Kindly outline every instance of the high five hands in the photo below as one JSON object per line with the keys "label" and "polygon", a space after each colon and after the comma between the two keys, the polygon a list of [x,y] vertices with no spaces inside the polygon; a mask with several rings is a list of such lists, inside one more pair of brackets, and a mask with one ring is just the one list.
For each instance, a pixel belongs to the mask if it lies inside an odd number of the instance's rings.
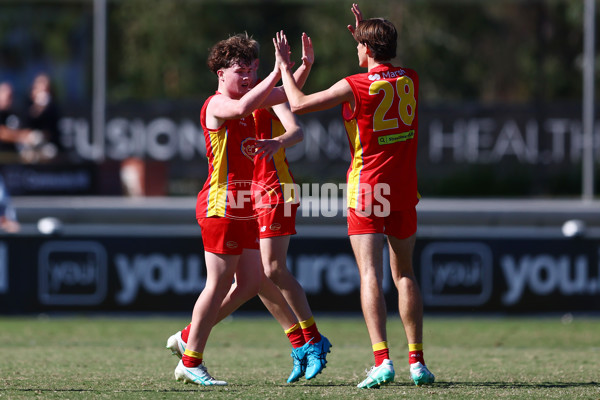
{"label": "high five hands", "polygon": [[275,56],[276,66],[287,68],[291,68],[292,64],[290,58],[291,53],[289,44],[286,36],[283,31],[281,31],[276,33],[276,36],[273,40],[274,45],[275,49]]}

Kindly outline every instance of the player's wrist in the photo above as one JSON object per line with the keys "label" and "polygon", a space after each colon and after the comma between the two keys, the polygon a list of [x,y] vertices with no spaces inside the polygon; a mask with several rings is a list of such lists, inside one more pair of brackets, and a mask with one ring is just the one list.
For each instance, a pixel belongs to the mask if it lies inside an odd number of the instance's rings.
{"label": "player's wrist", "polygon": [[306,68],[311,68],[314,62],[315,61],[309,61],[308,59],[304,58],[302,61],[302,66],[304,66]]}
{"label": "player's wrist", "polygon": [[290,65],[287,63],[283,62],[279,64],[279,72],[281,73],[285,73],[285,72],[290,70]]}
{"label": "player's wrist", "polygon": [[274,78],[278,78],[282,75],[281,74],[280,68],[276,65],[275,64],[273,71],[270,73],[272,74]]}

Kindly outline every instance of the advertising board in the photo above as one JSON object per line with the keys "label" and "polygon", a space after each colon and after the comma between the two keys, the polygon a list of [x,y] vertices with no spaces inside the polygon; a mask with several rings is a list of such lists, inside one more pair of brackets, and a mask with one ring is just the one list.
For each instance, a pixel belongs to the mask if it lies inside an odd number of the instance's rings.
{"label": "advertising board", "polygon": [[[7,314],[72,311],[131,312],[183,312],[191,310],[198,295],[204,286],[206,277],[201,238],[191,235],[164,237],[118,236],[58,237],[34,236],[5,237],[0,240],[0,313]],[[425,311],[446,312],[480,312],[503,313],[597,311],[600,307],[600,241],[593,239],[460,238],[456,239],[428,237],[417,240],[414,256],[415,271],[422,291]],[[340,312],[360,312],[360,281],[348,237],[320,237],[298,236],[291,240],[288,256],[288,266],[305,290],[314,311]],[[391,312],[397,309],[397,293],[389,271],[386,266],[383,283],[388,308]],[[255,298],[243,306],[241,310],[264,310],[264,306]],[[385,250],[384,265],[389,264],[389,255]]]}

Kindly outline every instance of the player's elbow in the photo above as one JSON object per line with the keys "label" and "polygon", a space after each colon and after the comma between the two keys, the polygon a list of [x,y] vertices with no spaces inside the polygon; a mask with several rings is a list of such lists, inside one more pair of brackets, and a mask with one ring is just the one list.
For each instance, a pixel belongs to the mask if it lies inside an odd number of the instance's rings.
{"label": "player's elbow", "polygon": [[295,145],[299,143],[304,140],[304,135],[303,130],[299,127],[295,127],[291,132],[291,134],[285,145],[285,147],[290,147]]}
{"label": "player's elbow", "polygon": [[304,112],[302,105],[299,103],[294,103],[290,102],[290,108],[293,113],[298,114],[303,114]]}

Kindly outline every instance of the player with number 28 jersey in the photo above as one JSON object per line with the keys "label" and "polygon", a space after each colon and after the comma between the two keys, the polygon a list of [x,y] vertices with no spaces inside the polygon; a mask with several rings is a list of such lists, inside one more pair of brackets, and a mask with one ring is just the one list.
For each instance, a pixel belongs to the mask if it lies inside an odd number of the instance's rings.
{"label": "player with number 28 jersey", "polygon": [[423,349],[423,303],[412,263],[417,227],[416,207],[418,200],[416,168],[417,144],[417,111],[418,75],[412,70],[391,65],[391,60],[396,57],[398,33],[393,23],[382,18],[363,19],[359,6],[355,2],[351,9],[355,17],[355,27],[347,25],[356,43],[358,65],[368,71],[343,78],[326,89],[305,95],[295,83],[290,71],[289,44],[285,38],[276,41],[276,52],[281,59],[280,66],[284,86],[292,111],[300,113],[325,110],[341,104],[343,117],[352,156],[347,178],[348,213],[347,218],[350,241],[357,263],[361,282],[360,299],[375,361],[366,378],[356,386],[366,389],[377,387],[395,381],[395,372],[388,345],[386,323],[387,309],[382,288],[384,235],[388,243],[390,272],[398,293],[398,304],[408,344],[409,367],[411,379],[417,385],[434,383],[435,377],[425,365]]}
{"label": "player with number 28 jersey", "polygon": [[[404,210],[415,206],[418,201],[416,165],[417,131],[418,126],[417,109],[418,77],[414,70],[396,67],[386,63],[373,68],[368,72],[354,75],[344,78],[351,86],[355,101],[354,111],[348,103],[344,103],[342,111],[346,130],[350,144],[352,159],[348,172],[348,207],[361,210],[369,206],[370,199],[378,205],[378,196],[386,199],[390,211]],[[376,184],[389,184],[389,194],[387,188],[375,188]],[[375,199],[367,195],[374,192]]]}

